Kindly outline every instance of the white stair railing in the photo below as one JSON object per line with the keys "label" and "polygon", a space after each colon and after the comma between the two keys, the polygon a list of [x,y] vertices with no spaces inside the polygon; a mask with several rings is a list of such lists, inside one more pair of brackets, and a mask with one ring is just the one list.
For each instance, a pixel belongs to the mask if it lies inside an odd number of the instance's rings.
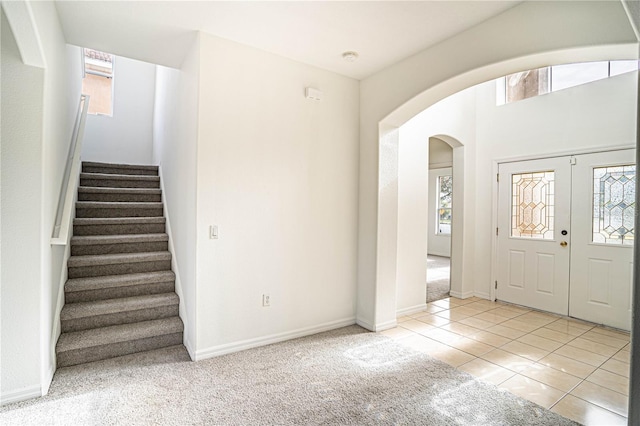
{"label": "white stair railing", "polygon": [[81,95],[67,160],[63,177],[55,222],[51,240],[51,245],[67,245],[69,241],[73,209],[75,200],[80,172],[80,160],[84,130],[90,97],[87,95]]}

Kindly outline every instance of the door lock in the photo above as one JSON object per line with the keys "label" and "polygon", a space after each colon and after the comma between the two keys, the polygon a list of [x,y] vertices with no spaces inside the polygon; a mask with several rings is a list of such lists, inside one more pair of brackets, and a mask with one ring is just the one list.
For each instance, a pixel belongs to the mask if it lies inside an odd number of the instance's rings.
{"label": "door lock", "polygon": [[568,243],[566,241],[562,241],[561,243],[560,241],[560,245],[563,247],[566,247]]}

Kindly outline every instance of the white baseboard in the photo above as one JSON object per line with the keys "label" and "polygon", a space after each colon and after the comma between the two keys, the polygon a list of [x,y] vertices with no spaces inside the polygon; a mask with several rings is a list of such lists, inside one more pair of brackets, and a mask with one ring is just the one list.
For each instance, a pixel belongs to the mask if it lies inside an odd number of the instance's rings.
{"label": "white baseboard", "polygon": [[401,309],[396,312],[397,317],[409,315],[420,312],[424,311],[427,307],[427,306],[426,302],[422,304],[417,305],[410,307]]}
{"label": "white baseboard", "polygon": [[397,327],[397,321],[398,320],[394,319],[389,321],[381,323],[375,325],[375,332],[378,332]]}
{"label": "white baseboard", "polygon": [[35,398],[42,396],[41,387],[38,385],[32,385],[34,386],[25,387],[17,390],[4,393],[0,395],[0,405],[4,405],[19,402],[30,399]]}
{"label": "white baseboard", "polygon": [[50,364],[48,370],[45,374],[42,385],[41,390],[41,395],[43,396],[47,394],[49,390],[51,384],[56,370],[56,358],[54,353],[54,355],[53,364]]}
{"label": "white baseboard", "polygon": [[454,291],[450,291],[450,296],[455,297],[460,299],[464,299],[469,298],[474,296],[475,294],[473,291],[462,293]]}
{"label": "white baseboard", "polygon": [[195,360],[197,361],[240,351],[293,339],[348,326],[356,323],[355,317],[351,317],[340,320],[329,322],[322,324],[281,333],[274,334],[246,340],[216,346],[196,351],[195,356]]}
{"label": "white baseboard", "polygon": [[375,331],[375,326],[371,323],[366,320],[359,318],[356,319],[356,324],[370,331]]}

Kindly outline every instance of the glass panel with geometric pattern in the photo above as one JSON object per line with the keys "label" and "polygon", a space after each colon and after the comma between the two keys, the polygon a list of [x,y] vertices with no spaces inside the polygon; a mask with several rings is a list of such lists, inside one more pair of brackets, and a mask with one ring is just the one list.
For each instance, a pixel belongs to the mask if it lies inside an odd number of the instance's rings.
{"label": "glass panel with geometric pattern", "polygon": [[543,239],[554,239],[554,171],[539,172],[516,174],[512,175],[512,222],[511,237]]}
{"label": "glass panel with geometric pattern", "polygon": [[634,241],[635,191],[636,166],[634,164],[612,167],[601,167],[593,169],[593,242],[598,243],[620,245],[632,245]]}

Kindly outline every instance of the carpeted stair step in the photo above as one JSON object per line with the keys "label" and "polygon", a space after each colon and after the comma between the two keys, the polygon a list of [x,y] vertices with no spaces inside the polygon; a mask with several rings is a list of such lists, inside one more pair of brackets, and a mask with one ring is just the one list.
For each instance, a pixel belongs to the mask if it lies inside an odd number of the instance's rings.
{"label": "carpeted stair step", "polygon": [[98,218],[121,217],[159,217],[163,215],[163,204],[151,202],[147,203],[125,202],[104,202],[78,201],[76,204],[76,217],[81,218]]}
{"label": "carpeted stair step", "polygon": [[64,306],[60,316],[62,333],[72,332],[96,328],[165,318],[178,315],[179,298],[175,293],[160,294],[109,299],[89,302],[69,303]]}
{"label": "carpeted stair step", "polygon": [[77,236],[71,238],[71,256],[77,256],[108,254],[125,253],[156,252],[168,250],[168,235],[164,233],[159,234],[118,235]]}
{"label": "carpeted stair step", "polygon": [[171,254],[167,251],[163,252],[137,253],[114,254],[85,256],[71,256],[68,261],[68,278],[94,277],[106,275],[116,275],[171,270]]}
{"label": "carpeted stair step", "polygon": [[82,162],[82,172],[87,173],[113,174],[134,175],[147,175],[158,176],[158,166],[148,165],[110,164],[112,163],[88,162]]}
{"label": "carpeted stair step", "polygon": [[120,188],[98,187],[84,187],[82,186],[78,188],[78,201],[91,201],[114,202],[161,202],[161,190],[152,188]]}
{"label": "carpeted stair step", "polygon": [[105,187],[136,188],[160,188],[160,181],[158,176],[132,175],[103,174],[99,173],[83,173],[80,174],[80,186],[95,187]]}
{"label": "carpeted stair step", "polygon": [[138,296],[171,292],[175,291],[175,275],[171,270],[165,271],[116,275],[68,279],[65,285],[65,303],[72,303]]}
{"label": "carpeted stair step", "polygon": [[134,234],[157,233],[165,233],[165,217],[126,217],[124,218],[75,218],[73,224],[73,235],[81,236],[96,235],[113,235]]}
{"label": "carpeted stair step", "polygon": [[173,317],[135,323],[111,326],[61,334],[56,346],[57,360],[58,367],[68,366],[101,360],[134,353],[141,352],[178,344],[182,344],[183,324],[178,316]]}

